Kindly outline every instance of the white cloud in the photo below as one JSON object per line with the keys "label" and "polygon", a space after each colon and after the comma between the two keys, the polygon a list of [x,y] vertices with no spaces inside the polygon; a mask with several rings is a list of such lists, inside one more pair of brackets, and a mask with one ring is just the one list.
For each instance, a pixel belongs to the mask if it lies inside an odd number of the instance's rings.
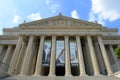
{"label": "white cloud", "polygon": [[49,0],[45,0],[45,1],[47,5],[52,1]]}
{"label": "white cloud", "polygon": [[[102,21],[107,20],[112,21],[116,20],[120,18],[120,7],[119,6],[120,0],[114,0],[116,1],[112,0],[91,0],[92,2],[92,7],[90,12],[89,15],[89,21],[90,19],[91,18],[95,15],[95,18],[97,15],[97,19],[100,19]],[[90,14],[93,13],[95,14],[93,15],[92,17]]]}
{"label": "white cloud", "polygon": [[96,20],[94,12],[91,10],[89,13],[89,21],[93,21],[94,22]]}
{"label": "white cloud", "polygon": [[93,11],[91,10],[89,13],[89,21],[94,22],[98,21],[96,22],[103,25],[105,24],[105,20],[100,16],[95,15]]}
{"label": "white cloud", "polygon": [[39,11],[38,13],[34,13],[30,14],[27,18],[33,21],[34,20],[40,20],[41,18]]}
{"label": "white cloud", "polygon": [[17,23],[20,18],[19,16],[14,16],[13,21],[13,23]]}
{"label": "white cloud", "polygon": [[56,1],[52,0],[45,0],[46,4],[52,12],[52,13],[56,13],[57,10],[60,10],[60,6]]}
{"label": "white cloud", "polygon": [[79,18],[79,14],[78,16],[77,10],[73,10],[71,13],[72,18],[80,19]]}
{"label": "white cloud", "polygon": [[54,4],[56,5],[52,5],[50,8],[52,11],[54,13],[61,8],[60,7],[58,4]]}

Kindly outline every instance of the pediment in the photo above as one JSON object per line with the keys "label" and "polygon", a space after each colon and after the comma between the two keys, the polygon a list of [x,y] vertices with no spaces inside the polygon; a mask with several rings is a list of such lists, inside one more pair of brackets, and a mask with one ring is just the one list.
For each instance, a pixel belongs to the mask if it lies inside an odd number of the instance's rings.
{"label": "pediment", "polygon": [[86,28],[85,27],[97,28],[101,28],[101,25],[97,23],[90,22],[82,20],[72,18],[61,15],[59,15],[57,16],[48,18],[35,21],[24,23],[19,26],[23,27],[21,26],[28,27],[26,26],[30,27],[28,26],[34,26],[35,28],[35,26],[39,27],[37,26],[42,27],[52,27],[50,26],[59,27],[79,27],[84,28],[82,27]]}

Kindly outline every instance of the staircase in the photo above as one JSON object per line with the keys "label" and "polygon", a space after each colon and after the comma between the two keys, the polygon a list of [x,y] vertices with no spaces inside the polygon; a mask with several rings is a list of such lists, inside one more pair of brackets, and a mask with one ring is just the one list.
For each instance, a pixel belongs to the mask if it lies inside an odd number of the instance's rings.
{"label": "staircase", "polygon": [[0,78],[7,77],[8,76],[7,72],[9,68],[9,65],[6,64],[0,61]]}
{"label": "staircase", "polygon": [[[53,77],[49,76],[45,76],[33,75],[17,75],[11,76],[7,74],[7,72],[10,67],[10,66],[1,62],[0,63],[0,80],[120,80],[120,78],[109,76],[51,76]],[[15,75],[17,71],[15,69],[14,73],[15,71]]]}
{"label": "staircase", "polygon": [[0,80],[120,80],[120,78],[113,77],[105,76],[85,76],[77,77],[79,76],[75,77],[71,76],[69,77],[67,77],[63,76],[65,77],[61,76],[54,77],[44,76],[45,77],[41,76],[30,76],[20,75],[18,76],[13,76],[1,79]]}
{"label": "staircase", "polygon": [[[4,78],[5,78],[9,77],[8,73],[7,75],[8,69],[10,69],[10,66],[9,65],[4,63],[0,61],[0,80]],[[14,70],[14,72],[15,72],[15,71]]]}

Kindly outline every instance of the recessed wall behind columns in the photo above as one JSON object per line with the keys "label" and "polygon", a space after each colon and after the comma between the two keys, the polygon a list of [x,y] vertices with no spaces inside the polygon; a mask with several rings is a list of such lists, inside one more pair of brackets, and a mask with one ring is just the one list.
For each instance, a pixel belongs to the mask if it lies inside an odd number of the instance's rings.
{"label": "recessed wall behind columns", "polygon": [[1,73],[5,74],[7,74],[7,72],[10,68],[10,65],[9,67],[11,59],[15,48],[15,45],[8,44],[10,45],[2,45],[3,47],[2,51],[0,55],[1,57],[0,56],[1,59],[0,64],[0,68],[1,72],[0,74],[3,75]]}
{"label": "recessed wall behind columns", "polygon": [[33,52],[33,60],[31,61],[32,65],[31,66],[31,70],[30,68],[31,72],[30,75],[33,75],[35,71],[36,64],[38,51],[39,45],[39,40],[40,42],[39,37],[36,37],[35,41],[34,39]]}
{"label": "recessed wall behind columns", "polygon": [[70,50],[70,55],[71,69],[71,74],[74,76],[79,76],[80,74],[79,64],[78,66],[79,63],[78,58],[78,53],[76,40],[76,36],[70,36],[69,39],[69,44],[70,48],[69,46]]}
{"label": "recessed wall behind columns", "polygon": [[5,53],[7,49],[8,46],[6,45],[0,45],[4,47],[3,48],[0,54],[0,61],[2,64],[3,58],[4,60]]}
{"label": "recessed wall behind columns", "polygon": [[109,45],[105,45],[106,51],[107,51],[110,63],[112,66],[114,64],[114,60],[111,54],[109,47]]}

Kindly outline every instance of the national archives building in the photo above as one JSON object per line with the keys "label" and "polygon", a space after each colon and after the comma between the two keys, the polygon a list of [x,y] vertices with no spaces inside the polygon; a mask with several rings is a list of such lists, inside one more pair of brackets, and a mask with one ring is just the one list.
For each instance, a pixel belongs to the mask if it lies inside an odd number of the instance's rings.
{"label": "national archives building", "polygon": [[114,52],[115,48],[117,48],[120,43],[120,37],[118,34],[118,30],[114,28],[110,28],[104,27],[98,23],[94,23],[77,19],[69,18],[71,17],[63,16],[61,13],[57,16],[30,22],[25,21],[17,27],[11,28],[5,28],[3,29],[3,33],[0,37],[0,79],[5,80],[74,80],[119,80],[120,74],[120,63],[116,56]]}

